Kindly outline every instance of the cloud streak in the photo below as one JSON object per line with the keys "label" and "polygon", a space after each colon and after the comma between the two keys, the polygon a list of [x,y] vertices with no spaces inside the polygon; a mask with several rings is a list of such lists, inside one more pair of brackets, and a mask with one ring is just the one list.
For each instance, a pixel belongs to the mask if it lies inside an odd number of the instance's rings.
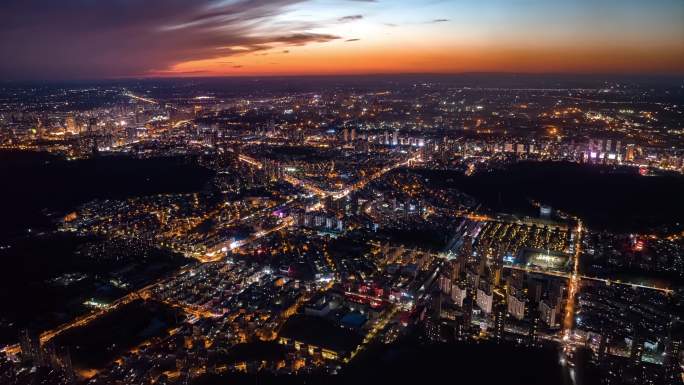
{"label": "cloud streak", "polygon": [[338,21],[343,22],[348,22],[355,21],[363,19],[363,15],[357,14],[359,15],[351,15],[342,17],[338,19]]}
{"label": "cloud streak", "polygon": [[240,0],[228,3],[218,0],[115,0],[99,1],[77,0],[2,0],[0,4],[0,14],[12,16],[0,23],[0,50],[7,59],[0,61],[0,75],[6,79],[35,79],[92,78],[147,75],[153,73],[164,73],[177,64],[188,61],[219,58],[271,49],[327,42],[339,38],[335,35],[310,32],[315,25],[293,21],[280,24],[272,29],[268,27],[273,18],[303,0]]}

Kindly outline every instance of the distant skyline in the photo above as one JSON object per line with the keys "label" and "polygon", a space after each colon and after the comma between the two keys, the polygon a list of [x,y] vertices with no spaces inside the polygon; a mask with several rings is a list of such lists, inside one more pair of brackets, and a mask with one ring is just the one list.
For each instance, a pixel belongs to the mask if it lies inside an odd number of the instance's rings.
{"label": "distant skyline", "polygon": [[684,0],[581,0],[571,1],[549,0],[422,0],[138,0],[5,0],[0,3],[0,14],[5,15],[0,26],[0,76],[5,80],[47,80],[93,78],[187,76],[333,75],[363,74],[495,72],[550,73],[599,73],[684,74]]}

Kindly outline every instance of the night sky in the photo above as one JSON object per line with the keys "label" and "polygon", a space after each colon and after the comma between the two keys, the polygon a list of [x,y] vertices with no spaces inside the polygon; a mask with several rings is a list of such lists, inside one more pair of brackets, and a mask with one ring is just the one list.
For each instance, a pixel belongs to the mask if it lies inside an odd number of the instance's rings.
{"label": "night sky", "polygon": [[328,74],[500,72],[632,73],[684,74],[684,0],[450,0],[250,0],[1,0],[0,5],[0,75],[3,80],[34,80],[158,76],[287,75]]}

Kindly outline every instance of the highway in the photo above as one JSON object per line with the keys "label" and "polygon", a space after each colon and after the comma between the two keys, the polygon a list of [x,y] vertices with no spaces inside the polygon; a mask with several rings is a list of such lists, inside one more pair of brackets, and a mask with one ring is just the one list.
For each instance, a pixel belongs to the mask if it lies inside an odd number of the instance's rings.
{"label": "highway", "polygon": [[574,325],[575,305],[577,292],[578,292],[581,281],[578,273],[579,267],[579,260],[581,255],[582,237],[582,222],[579,220],[575,232],[575,239],[573,263],[573,270],[568,281],[568,297],[565,308],[565,312],[563,324],[563,338],[567,339]]}
{"label": "highway", "polygon": [[[602,282],[608,285],[619,285],[628,286],[637,289],[653,290],[661,292],[665,294],[672,294],[672,289],[660,287],[627,282],[589,276],[578,274],[576,278],[579,280],[588,280]],[[504,269],[512,269],[524,271],[530,273],[559,277],[569,279],[574,275],[572,273],[560,272],[556,271],[542,270],[535,268],[510,265],[504,265]]]}
{"label": "highway", "polygon": [[154,104],[159,104],[158,102],[152,99],[147,98],[138,96],[132,93],[128,92],[124,93],[124,95],[134,99],[139,100],[147,103]]}
{"label": "highway", "polygon": [[287,217],[279,224],[271,229],[265,230],[260,231],[243,240],[230,242],[225,242],[220,244],[216,246],[214,251],[210,254],[215,254],[217,255],[216,259],[209,259],[205,261],[210,262],[219,260],[226,256],[222,253],[225,253],[228,251],[234,250],[253,242],[265,236],[270,234],[281,230],[292,225],[294,221],[291,217]]}
{"label": "highway", "polygon": [[[673,290],[668,288],[646,285],[635,283],[602,278],[579,274],[578,269],[578,264],[577,251],[575,251],[575,256],[573,268],[573,272],[567,272],[548,270],[532,267],[516,265],[504,265],[503,268],[508,269],[524,271],[528,273],[538,274],[570,279],[574,276],[577,281],[585,280],[601,282],[607,285],[619,285],[631,287],[637,289],[654,290],[666,294],[672,294]],[[449,256],[445,253],[431,253],[421,250],[405,248],[405,252],[416,252],[427,253],[433,256],[441,258],[446,258]],[[379,242],[370,241],[369,244],[376,247],[382,246]],[[468,216],[470,218],[478,218],[475,220],[487,220],[486,217]],[[576,288],[580,285],[578,282]],[[393,246],[391,249],[397,248]]]}

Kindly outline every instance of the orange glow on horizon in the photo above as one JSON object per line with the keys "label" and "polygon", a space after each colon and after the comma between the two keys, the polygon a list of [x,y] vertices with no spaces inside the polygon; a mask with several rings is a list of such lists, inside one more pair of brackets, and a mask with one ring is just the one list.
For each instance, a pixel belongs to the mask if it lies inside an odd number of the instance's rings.
{"label": "orange glow on horizon", "polygon": [[448,73],[473,72],[567,73],[684,73],[684,55],[682,50],[659,50],[655,53],[652,49],[635,47],[631,49],[617,48],[593,48],[569,50],[563,48],[551,49],[497,49],[468,47],[438,50],[434,49],[417,50],[405,49],[355,49],[337,50],[326,48],[315,50],[303,47],[298,51],[293,50],[286,54],[281,52],[267,55],[249,54],[230,57],[185,62],[177,64],[167,71],[150,72],[150,76],[219,76],[223,75],[238,76],[265,75],[345,75],[383,73]]}

